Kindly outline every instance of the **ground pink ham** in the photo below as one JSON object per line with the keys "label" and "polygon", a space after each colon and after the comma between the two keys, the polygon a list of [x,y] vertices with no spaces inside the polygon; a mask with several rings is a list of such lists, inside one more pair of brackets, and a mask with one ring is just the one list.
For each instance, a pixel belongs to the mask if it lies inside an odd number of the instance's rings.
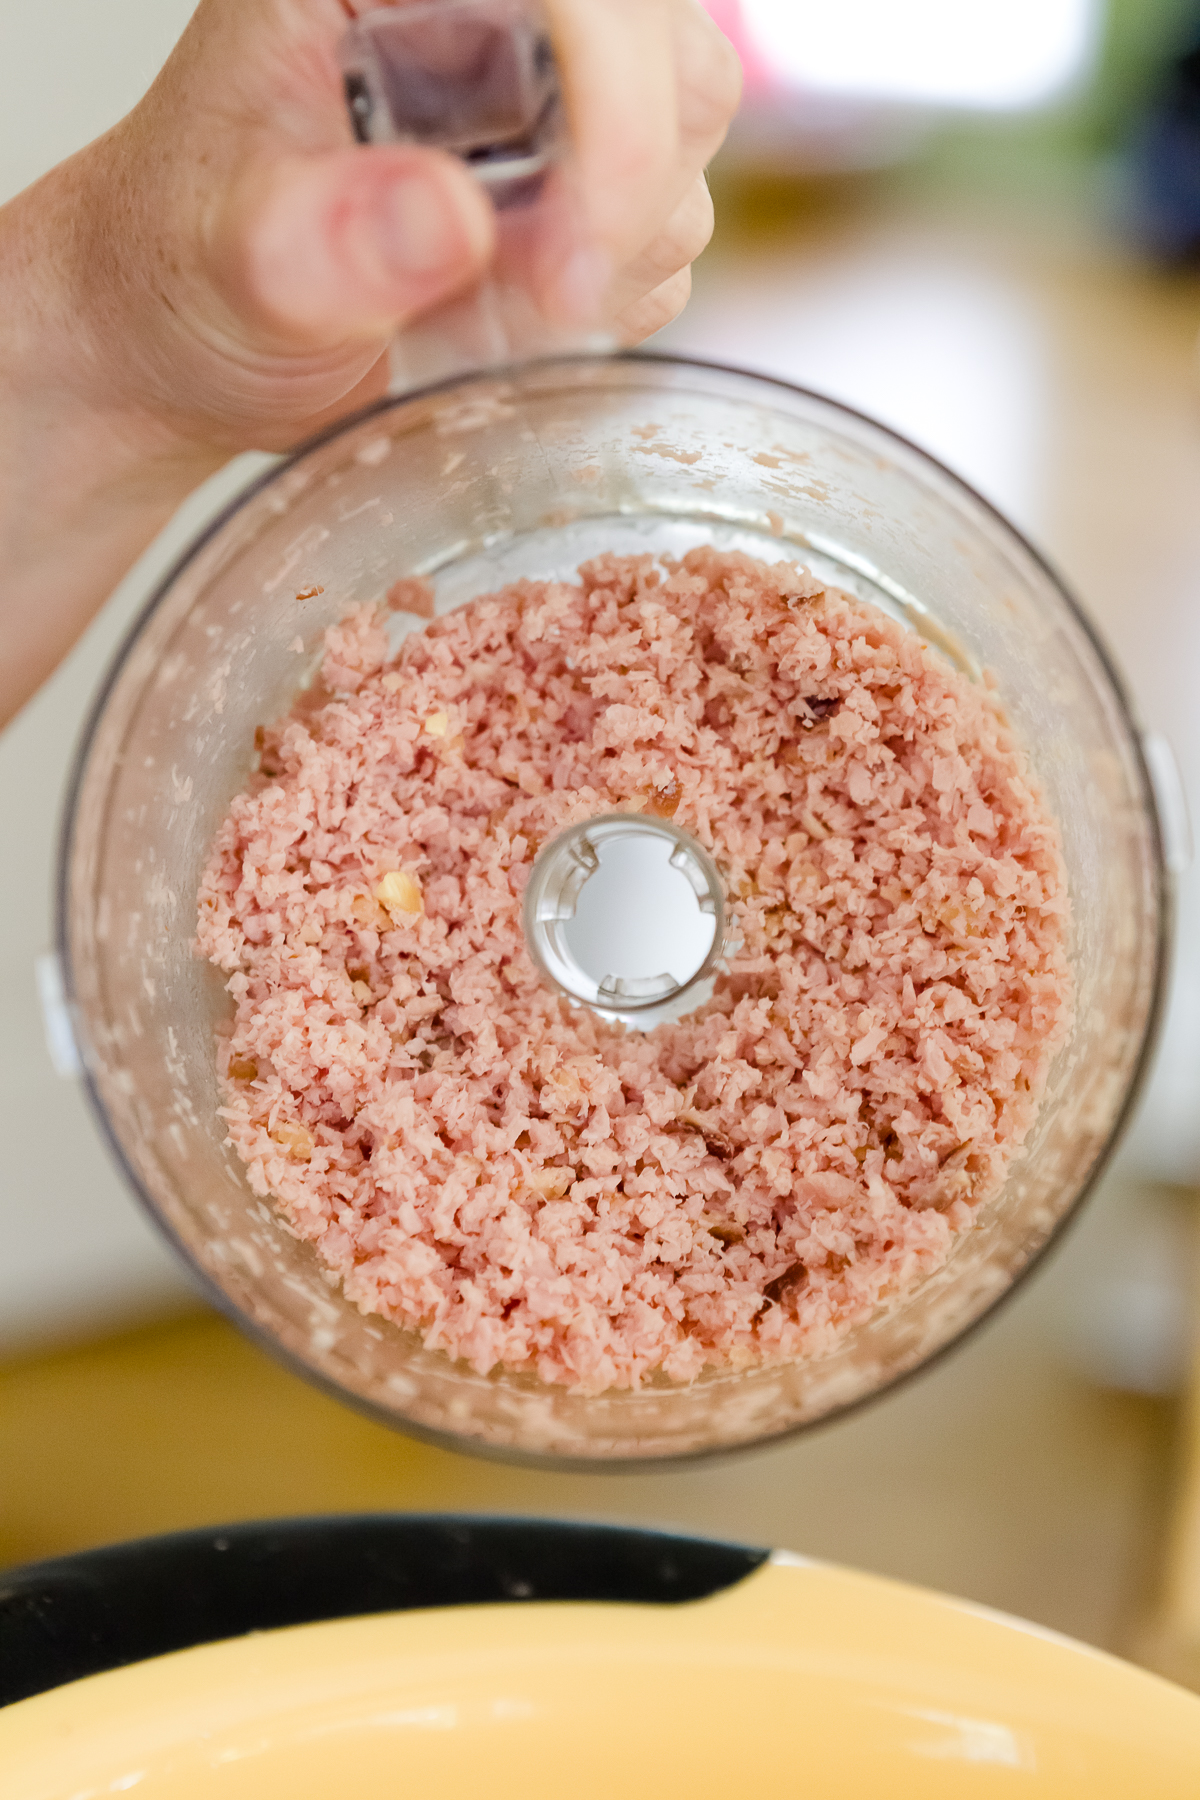
{"label": "ground pink ham", "polygon": [[[1065,880],[1055,831],[995,702],[887,617],[787,565],[698,549],[677,563],[601,556],[569,583],[522,582],[430,623],[389,664],[381,610],[360,607],[328,635],[322,690],[259,738],[261,770],[220,827],[200,895],[199,949],[228,974],[235,1017],[218,1047],[228,1130],[253,1185],[338,1275],[349,1298],[484,1373],[499,1364],[589,1392],[768,1358],[822,1355],[885,1300],[906,1291],[941,1263],[1024,1139],[1069,1012]],[[568,1007],[542,984],[523,945],[520,901],[537,848],[567,824],[620,808],[668,815],[711,850],[726,883],[734,948],[711,1001],[687,1019],[642,1035]]]}

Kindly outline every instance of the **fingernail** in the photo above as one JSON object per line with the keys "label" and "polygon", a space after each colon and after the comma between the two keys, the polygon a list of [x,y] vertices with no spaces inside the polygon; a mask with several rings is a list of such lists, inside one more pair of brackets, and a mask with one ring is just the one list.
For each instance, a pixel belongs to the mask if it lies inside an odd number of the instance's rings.
{"label": "fingernail", "polygon": [[604,252],[592,245],[574,251],[560,271],[553,285],[554,308],[564,322],[585,326],[595,325],[601,321],[613,274],[611,260]]}
{"label": "fingernail", "polygon": [[462,264],[469,254],[468,238],[451,199],[440,183],[420,175],[410,175],[393,182],[384,193],[380,217],[379,250],[390,273],[407,277],[427,277]]}

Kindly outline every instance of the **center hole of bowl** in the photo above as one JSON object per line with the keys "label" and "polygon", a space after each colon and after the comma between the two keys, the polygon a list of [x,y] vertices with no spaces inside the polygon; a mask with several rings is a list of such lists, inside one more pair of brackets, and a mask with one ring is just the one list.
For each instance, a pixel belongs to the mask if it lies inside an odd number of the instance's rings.
{"label": "center hole of bowl", "polygon": [[608,815],[568,829],[544,849],[535,864],[526,905],[526,928],[532,953],[552,980],[567,994],[590,1005],[622,1011],[660,1004],[685,990],[712,961],[724,918],[719,880],[709,857],[696,842],[667,822],[630,815]]}
{"label": "center hole of bowl", "polygon": [[601,987],[619,993],[651,980],[668,993],[692,980],[712,948],[716,919],[701,910],[699,897],[684,870],[671,861],[677,851],[664,836],[635,828],[605,839],[596,847],[597,867],[581,886],[573,916],[563,924],[562,939],[573,961]]}

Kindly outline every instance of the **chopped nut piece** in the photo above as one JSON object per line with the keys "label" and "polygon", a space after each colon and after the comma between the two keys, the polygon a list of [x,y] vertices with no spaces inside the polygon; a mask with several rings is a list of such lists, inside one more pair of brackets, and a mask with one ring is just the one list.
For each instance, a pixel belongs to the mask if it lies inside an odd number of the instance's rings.
{"label": "chopped nut piece", "polygon": [[[960,943],[975,935],[982,935],[983,928],[980,919],[981,909],[960,896],[953,896],[934,910],[933,917],[936,922],[942,924]],[[923,917],[923,925],[926,930],[936,929],[936,925],[930,926]]]}
{"label": "chopped nut piece", "polygon": [[974,1192],[975,1182],[971,1173],[964,1168],[956,1168],[943,1173],[938,1176],[924,1197],[925,1203],[939,1210],[943,1210],[958,1200],[970,1200]]}
{"label": "chopped nut piece", "polygon": [[270,1134],[273,1140],[286,1150],[293,1159],[304,1162],[310,1161],[315,1147],[315,1140],[309,1128],[301,1124],[284,1123],[279,1125]]}
{"label": "chopped nut piece", "polygon": [[574,1169],[547,1167],[533,1173],[528,1178],[528,1185],[545,1198],[558,1198],[565,1194],[575,1179]]}
{"label": "chopped nut piece", "polygon": [[551,1113],[560,1113],[577,1110],[584,1096],[583,1085],[577,1073],[572,1069],[560,1065],[553,1069],[542,1085],[541,1098],[543,1106]]}
{"label": "chopped nut piece", "polygon": [[282,769],[279,754],[278,734],[273,728],[269,733],[266,727],[257,725],[254,734],[254,747],[259,759],[259,772],[271,779],[278,777]]}
{"label": "chopped nut piece", "polygon": [[728,1223],[709,1224],[707,1228],[711,1235],[725,1246],[737,1245],[745,1242],[745,1232],[739,1225]]}
{"label": "chopped nut piece", "polygon": [[768,942],[773,942],[788,929],[792,917],[787,907],[770,908],[763,914],[762,925],[764,937]]}
{"label": "chopped nut piece", "polygon": [[803,721],[809,729],[812,722],[823,720],[836,711],[840,704],[840,697],[827,698],[812,696],[803,696],[803,703],[812,716],[811,720]]}
{"label": "chopped nut piece", "polygon": [[258,1075],[258,1065],[255,1060],[243,1057],[231,1057],[228,1066],[228,1072],[231,1079],[242,1081],[254,1081]]}
{"label": "chopped nut piece", "polygon": [[386,910],[393,922],[410,922],[424,911],[421,889],[414,877],[405,870],[387,872],[377,884],[374,890],[374,897]]}
{"label": "chopped nut piece", "polygon": [[673,817],[677,810],[681,799],[681,787],[674,774],[669,774],[647,790],[647,798],[646,811],[650,816],[668,818]]}
{"label": "chopped nut piece", "polygon": [[427,716],[424,721],[423,729],[426,734],[436,738],[442,738],[446,736],[449,724],[449,715],[443,711],[436,711]]}
{"label": "chopped nut piece", "polygon": [[383,931],[390,929],[393,922],[390,913],[378,900],[368,895],[356,894],[351,902],[351,910],[356,923],[363,927]]}
{"label": "chopped nut piece", "polygon": [[806,1279],[807,1272],[803,1264],[797,1262],[792,1264],[771,1280],[766,1283],[763,1289],[763,1296],[766,1301],[781,1304],[788,1293],[800,1287]]}

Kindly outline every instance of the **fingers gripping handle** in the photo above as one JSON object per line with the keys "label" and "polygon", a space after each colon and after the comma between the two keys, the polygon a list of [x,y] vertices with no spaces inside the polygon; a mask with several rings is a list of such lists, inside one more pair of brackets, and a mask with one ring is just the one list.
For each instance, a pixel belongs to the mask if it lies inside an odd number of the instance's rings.
{"label": "fingers gripping handle", "polygon": [[539,8],[522,0],[432,0],[428,3],[378,9],[357,20],[342,39],[341,59],[346,95],[356,135],[362,143],[404,142],[440,147],[461,156],[500,207],[534,199],[556,156],[562,131],[560,90],[549,32]]}
{"label": "fingers gripping handle", "polygon": [[415,4],[379,7],[354,21],[338,50],[354,135],[363,143],[412,143],[442,148],[460,157],[490,197],[498,213],[499,268],[469,294],[442,307],[398,336],[390,354],[393,393],[452,375],[555,351],[605,349],[610,342],[556,327],[545,318],[521,274],[521,249],[534,241],[548,180],[567,147],[559,77],[547,22],[537,0],[420,0]]}

